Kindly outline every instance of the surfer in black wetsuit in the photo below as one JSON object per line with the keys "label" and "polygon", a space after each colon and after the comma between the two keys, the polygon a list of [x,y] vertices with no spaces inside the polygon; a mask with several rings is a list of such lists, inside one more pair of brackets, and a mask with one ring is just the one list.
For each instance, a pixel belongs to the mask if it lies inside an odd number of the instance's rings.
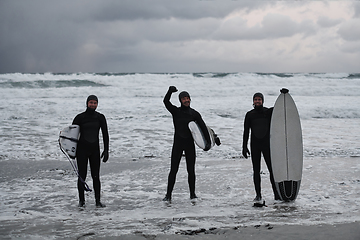
{"label": "surfer in black wetsuit", "polygon": [[[100,159],[103,158],[103,162],[107,162],[109,155],[109,137],[105,115],[95,111],[98,104],[98,98],[94,95],[90,95],[87,99],[86,103],[87,107],[86,111],[77,115],[73,120],[73,124],[80,126],[80,138],[77,147],[76,155],[79,174],[81,178],[85,181],[87,173],[88,160],[90,164],[91,174],[93,181],[93,186],[95,194],[96,206],[99,207],[106,207],[100,200],[100,191],[101,187],[100,180]],[[85,206],[84,184],[78,179],[79,207]],[[101,129],[103,138],[104,150],[100,158],[99,133],[100,128]]]}
{"label": "surfer in black wetsuit", "polygon": [[272,187],[274,194],[275,200],[281,200],[276,190],[273,175],[271,163],[270,150],[270,124],[273,108],[267,108],[263,106],[264,98],[263,93],[255,93],[253,97],[253,103],[254,109],[246,113],[244,124],[243,143],[243,148],[242,153],[245,158],[248,158],[249,150],[247,146],[249,136],[249,132],[251,128],[251,139],[250,143],[252,164],[253,166],[253,179],[255,187],[256,195],[254,201],[258,202],[262,201],[261,188],[261,179],[260,175],[261,165],[260,161],[261,159],[261,153],[262,153],[266,163],[268,169],[270,174],[270,179]]}
{"label": "surfer in black wetsuit", "polygon": [[188,126],[189,121],[195,121],[200,127],[205,136],[205,138],[208,143],[204,150],[206,151],[210,149],[210,137],[205,124],[200,114],[195,110],[190,107],[190,101],[191,101],[189,93],[184,91],[179,94],[179,98],[181,105],[180,107],[174,106],[170,101],[172,93],[177,91],[176,87],[170,86],[168,91],[165,96],[163,101],[168,111],[172,114],[175,131],[171,157],[171,167],[168,179],[167,193],[163,201],[171,201],[172,192],[176,179],[176,174],[177,174],[181,158],[185,151],[185,155],[188,175],[188,181],[190,192],[190,198],[192,199],[197,198],[195,191],[195,163],[196,155],[194,141]]}

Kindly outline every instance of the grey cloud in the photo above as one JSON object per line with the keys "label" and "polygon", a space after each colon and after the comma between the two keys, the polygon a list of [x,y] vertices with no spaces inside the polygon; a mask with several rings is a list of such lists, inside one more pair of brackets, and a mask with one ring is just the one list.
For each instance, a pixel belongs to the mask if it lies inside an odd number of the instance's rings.
{"label": "grey cloud", "polygon": [[356,53],[360,53],[360,42],[346,42],[340,46],[341,51],[352,54]]}
{"label": "grey cloud", "polygon": [[316,29],[312,21],[304,21],[300,23],[293,21],[290,17],[282,15],[276,14],[267,14],[264,18],[260,26],[259,24],[252,27],[247,27],[245,19],[239,19],[231,20],[225,23],[214,35],[214,39],[231,40],[253,40],[270,39],[286,37],[290,37],[296,34],[303,34],[306,36],[316,33]]}
{"label": "grey cloud", "polygon": [[340,19],[329,19],[331,18],[324,16],[320,16],[317,22],[318,26],[319,24],[322,28],[323,27],[327,28],[335,26],[339,24],[344,20]]}
{"label": "grey cloud", "polygon": [[288,37],[293,36],[293,35],[298,33],[308,35],[310,35],[316,32],[313,22],[306,20],[299,23],[292,21],[290,17],[281,15],[273,14],[269,14],[264,18],[263,23],[263,29],[265,33],[266,34],[272,38],[284,37]]}
{"label": "grey cloud", "polygon": [[[216,19],[224,17],[236,9],[242,8],[251,9],[257,8],[269,4],[264,2],[246,3],[239,1],[229,1],[225,3],[221,1],[199,1],[185,0],[181,1],[167,0],[124,0],[120,1],[114,0],[102,0],[70,1],[19,0],[17,1],[0,1],[0,52],[1,56],[0,63],[0,72],[9,71],[34,71],[34,66],[38,66],[37,71],[67,71],[75,70],[78,64],[85,65],[87,61],[80,63],[78,51],[91,44],[100,47],[103,51],[108,53],[116,49],[121,52],[142,41],[177,41],[203,38],[210,34],[216,26]],[[191,20],[196,22],[194,26]],[[129,56],[130,52],[123,56]]]}
{"label": "grey cloud", "polygon": [[137,39],[137,41],[143,41],[145,40],[157,42],[180,41],[187,41],[197,39],[205,39],[220,25],[220,21],[216,19],[210,18],[194,20],[193,21],[187,20],[172,19],[166,20],[150,20],[146,21],[126,22],[120,22],[113,26],[124,32],[124,34],[117,35],[120,39],[129,37],[127,35],[128,33],[131,37],[131,39]]}
{"label": "grey cloud", "polygon": [[113,0],[111,1],[106,1],[104,5],[104,1],[92,1],[92,9],[96,8],[97,10],[94,16],[100,21],[105,21],[128,20],[132,21],[138,19],[166,19],[171,18],[188,19],[213,18],[223,18],[236,9],[243,8],[250,9],[254,9],[275,3],[260,2],[256,1],[252,2],[246,1],[208,1],[180,0],[182,1],[174,0],[151,0],[153,1],[145,0],[127,0],[119,1]]}
{"label": "grey cloud", "polygon": [[343,24],[341,26],[338,31],[339,35],[344,39],[348,41],[360,41],[360,30],[359,32],[360,26],[360,19],[351,19],[353,20],[349,20]]}
{"label": "grey cloud", "polygon": [[357,1],[352,4],[354,4],[354,8],[355,14],[353,15],[357,18],[360,18],[360,2]]}

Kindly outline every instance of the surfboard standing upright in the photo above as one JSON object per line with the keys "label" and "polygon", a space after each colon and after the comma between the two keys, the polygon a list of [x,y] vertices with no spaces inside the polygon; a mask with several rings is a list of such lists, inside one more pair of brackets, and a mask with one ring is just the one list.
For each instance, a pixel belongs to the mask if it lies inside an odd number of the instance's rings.
{"label": "surfboard standing upright", "polygon": [[270,142],[271,160],[274,179],[278,193],[283,201],[292,201],[296,199],[299,191],[301,181],[303,164],[303,148],[301,124],[297,108],[294,101],[289,93],[281,93],[275,103],[272,116],[270,128]]}

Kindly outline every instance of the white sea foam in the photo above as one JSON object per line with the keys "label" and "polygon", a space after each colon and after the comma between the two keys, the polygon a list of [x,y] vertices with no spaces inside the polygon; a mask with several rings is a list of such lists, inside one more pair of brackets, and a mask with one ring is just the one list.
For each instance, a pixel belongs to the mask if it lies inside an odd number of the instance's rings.
{"label": "white sea foam", "polygon": [[[0,93],[2,97],[1,118],[2,122],[0,129],[3,140],[0,144],[2,156],[0,160],[24,159],[49,160],[58,158],[60,154],[56,143],[59,131],[71,123],[75,115],[85,109],[85,99],[91,93],[99,96],[99,111],[107,116],[111,141],[111,154],[115,157],[127,156],[138,157],[146,155],[166,156],[168,147],[172,140],[173,130],[171,116],[163,106],[162,99],[169,85],[175,85],[180,90],[188,90],[192,97],[192,107],[199,111],[208,125],[212,127],[224,141],[219,156],[238,156],[242,138],[243,119],[246,112],[252,108],[252,95],[259,91],[265,94],[265,106],[273,106],[281,88],[285,87],[289,89],[298,107],[304,129],[305,153],[333,156],[360,156],[360,150],[353,142],[359,142],[360,129],[359,131],[360,107],[358,103],[360,92],[360,78],[348,78],[349,74],[284,74],[280,75],[247,73],[231,74],[125,74],[92,74],[88,73],[68,74],[23,74],[15,73],[0,75]],[[172,103],[178,104],[177,94],[173,94]],[[36,81],[53,81],[53,84],[40,84]],[[319,148],[318,143],[325,139],[326,143]],[[8,82],[14,84],[9,87]]]}

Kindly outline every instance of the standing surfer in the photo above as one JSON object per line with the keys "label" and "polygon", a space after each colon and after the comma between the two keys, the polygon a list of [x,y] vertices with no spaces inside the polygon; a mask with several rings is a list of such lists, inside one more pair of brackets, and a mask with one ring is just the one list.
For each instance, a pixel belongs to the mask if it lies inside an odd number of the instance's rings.
{"label": "standing surfer", "polygon": [[200,114],[195,110],[190,107],[191,98],[188,92],[184,91],[179,94],[179,100],[182,106],[178,107],[175,106],[170,102],[171,94],[178,91],[175,86],[170,86],[165,96],[163,101],[167,110],[171,113],[175,130],[171,156],[171,169],[168,178],[167,193],[163,201],[171,201],[172,193],[176,179],[176,175],[178,171],[181,158],[185,151],[185,155],[188,175],[188,181],[190,192],[190,198],[193,199],[197,198],[195,191],[195,168],[196,152],[193,138],[187,124],[191,121],[195,121],[200,127],[205,136],[207,144],[204,150],[207,151],[211,148],[210,141],[210,137],[205,124]]}
{"label": "standing surfer", "polygon": [[245,118],[244,122],[243,143],[243,148],[242,152],[243,156],[247,159],[250,152],[247,146],[249,137],[249,132],[251,128],[251,139],[250,143],[252,164],[253,166],[253,178],[256,194],[254,201],[263,203],[261,192],[261,178],[260,174],[261,166],[261,153],[262,153],[268,169],[270,174],[270,179],[272,187],[274,194],[275,200],[281,200],[277,192],[274,180],[271,163],[270,150],[270,124],[273,108],[267,108],[263,106],[264,101],[264,97],[262,93],[255,93],[253,97],[253,107],[255,108],[247,112]]}
{"label": "standing surfer", "polygon": [[[95,111],[98,105],[98,98],[94,95],[90,95],[87,99],[86,104],[87,107],[86,111],[79,114],[73,119],[73,124],[80,126],[80,138],[77,147],[76,155],[79,174],[81,178],[85,181],[87,173],[88,161],[90,164],[91,175],[93,180],[93,186],[95,194],[96,206],[99,207],[106,207],[100,200],[100,192],[101,188],[100,179],[100,159],[103,158],[103,162],[107,162],[109,155],[109,137],[106,119],[104,115],[96,111]],[[79,207],[85,207],[84,184],[78,179]],[[103,138],[104,150],[100,158],[99,133],[100,128],[101,129]]]}

